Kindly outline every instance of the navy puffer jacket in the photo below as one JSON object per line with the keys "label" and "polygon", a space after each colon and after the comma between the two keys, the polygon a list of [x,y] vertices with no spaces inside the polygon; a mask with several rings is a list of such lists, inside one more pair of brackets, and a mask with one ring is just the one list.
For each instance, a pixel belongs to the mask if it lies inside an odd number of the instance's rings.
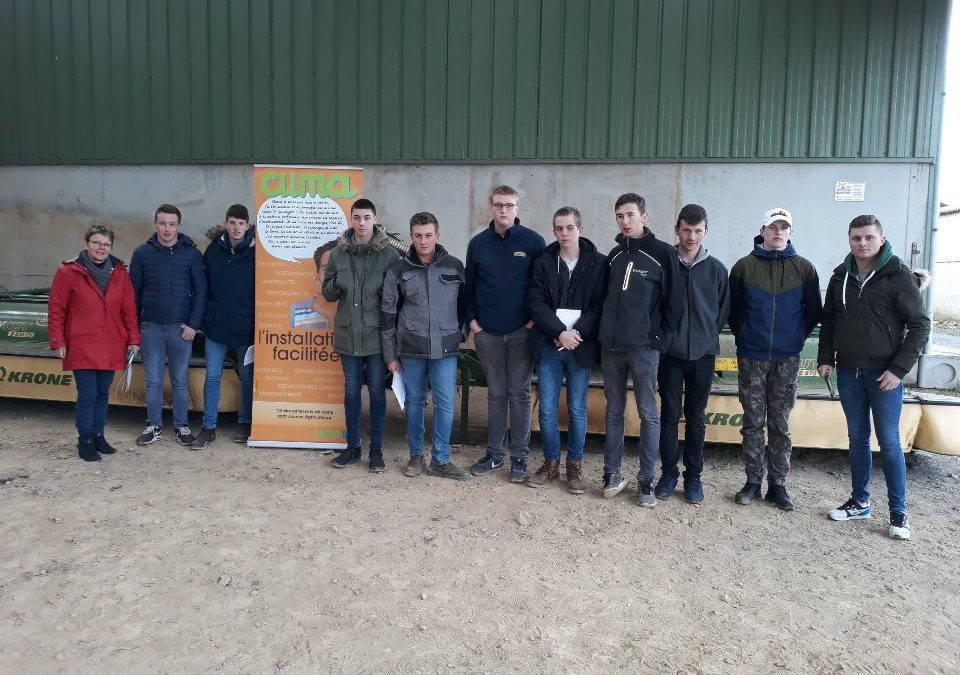
{"label": "navy puffer jacket", "polygon": [[207,295],[207,284],[201,255],[191,238],[181,233],[172,248],[162,245],[155,234],[146,242],[135,249],[131,260],[130,273],[140,322],[163,324],[185,324],[194,329],[199,329],[203,318]]}
{"label": "navy puffer jacket", "polygon": [[254,330],[254,312],[255,242],[252,231],[248,231],[237,247],[231,248],[228,236],[225,232],[205,250],[203,258],[208,284],[208,293],[203,325],[204,332],[211,340],[230,346],[247,346],[253,344]]}

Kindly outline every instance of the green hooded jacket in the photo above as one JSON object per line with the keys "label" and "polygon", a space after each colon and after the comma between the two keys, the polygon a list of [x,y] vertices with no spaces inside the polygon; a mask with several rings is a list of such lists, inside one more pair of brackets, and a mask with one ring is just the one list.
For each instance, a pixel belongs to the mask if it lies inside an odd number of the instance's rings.
{"label": "green hooded jacket", "polygon": [[356,243],[353,229],[348,229],[339,237],[336,248],[331,252],[322,287],[322,294],[326,300],[338,303],[335,321],[334,346],[339,354],[353,356],[367,356],[381,353],[380,317],[382,289],[386,270],[400,258],[382,228],[377,226],[370,241],[364,245]]}

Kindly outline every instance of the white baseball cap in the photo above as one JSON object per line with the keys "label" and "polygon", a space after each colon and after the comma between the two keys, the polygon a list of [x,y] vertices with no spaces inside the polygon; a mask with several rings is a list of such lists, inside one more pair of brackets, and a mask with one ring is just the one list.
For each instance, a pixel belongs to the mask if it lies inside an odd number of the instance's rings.
{"label": "white baseball cap", "polygon": [[792,227],[792,214],[788,210],[781,208],[774,208],[765,212],[764,215],[763,227],[766,227],[777,221],[783,221]]}

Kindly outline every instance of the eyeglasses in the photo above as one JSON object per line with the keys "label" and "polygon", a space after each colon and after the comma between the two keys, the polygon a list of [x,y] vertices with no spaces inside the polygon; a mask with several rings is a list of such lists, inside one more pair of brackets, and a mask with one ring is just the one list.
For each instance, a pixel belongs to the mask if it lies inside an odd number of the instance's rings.
{"label": "eyeglasses", "polygon": [[509,203],[493,202],[492,207],[499,210],[511,210],[518,205],[515,203]]}
{"label": "eyeglasses", "polygon": [[94,240],[90,240],[88,243],[93,246],[99,248],[111,248],[112,244],[109,242],[98,241]]}

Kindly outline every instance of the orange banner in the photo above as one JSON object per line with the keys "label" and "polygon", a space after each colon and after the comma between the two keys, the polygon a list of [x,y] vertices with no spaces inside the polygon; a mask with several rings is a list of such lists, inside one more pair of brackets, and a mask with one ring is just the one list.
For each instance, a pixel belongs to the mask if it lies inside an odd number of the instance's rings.
{"label": "orange banner", "polygon": [[332,343],[336,305],[324,301],[319,290],[322,278],[312,258],[317,247],[334,239],[348,227],[347,212],[362,192],[362,172],[361,168],[259,165],[254,167],[254,185],[258,247],[256,266],[256,326],[254,346],[254,395],[251,446],[268,447],[345,448],[342,371]]}

